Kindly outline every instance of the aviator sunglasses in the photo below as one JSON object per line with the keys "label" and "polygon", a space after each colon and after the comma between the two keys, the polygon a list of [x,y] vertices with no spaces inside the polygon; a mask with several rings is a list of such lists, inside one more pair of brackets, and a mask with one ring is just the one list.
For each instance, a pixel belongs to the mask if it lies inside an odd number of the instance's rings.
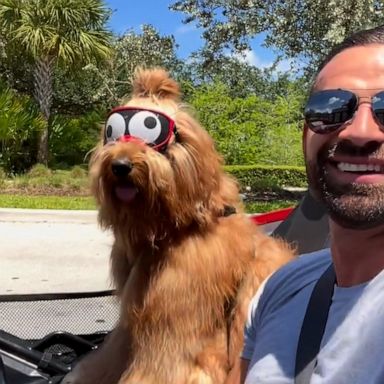
{"label": "aviator sunglasses", "polygon": [[343,124],[349,123],[352,119],[359,105],[359,99],[370,99],[373,116],[376,121],[379,125],[380,129],[384,130],[384,89],[374,95],[369,97],[359,97],[350,90],[336,89],[332,90],[324,90],[313,93],[309,98],[304,111],[305,122],[312,131],[319,134],[325,134],[334,132],[340,128]]}
{"label": "aviator sunglasses", "polygon": [[105,123],[104,138],[104,144],[116,141],[133,141],[138,139],[156,150],[161,151],[165,149],[173,134],[177,135],[175,123],[173,119],[161,112],[149,109],[137,107],[120,106],[112,110],[109,114]]}

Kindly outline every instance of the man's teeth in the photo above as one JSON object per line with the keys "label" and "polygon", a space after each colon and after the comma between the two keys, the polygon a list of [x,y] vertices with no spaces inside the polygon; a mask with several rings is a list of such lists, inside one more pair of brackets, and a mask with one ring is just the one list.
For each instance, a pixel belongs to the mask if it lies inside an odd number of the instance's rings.
{"label": "man's teeth", "polygon": [[338,169],[344,172],[382,172],[382,168],[380,165],[374,164],[353,164],[349,163],[341,162],[337,164]]}

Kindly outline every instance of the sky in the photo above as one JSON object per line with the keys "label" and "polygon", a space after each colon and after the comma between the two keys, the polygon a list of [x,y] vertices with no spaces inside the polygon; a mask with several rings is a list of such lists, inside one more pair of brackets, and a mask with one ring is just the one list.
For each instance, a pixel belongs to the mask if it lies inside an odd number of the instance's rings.
{"label": "sky", "polygon": [[[181,22],[185,16],[183,13],[171,11],[167,7],[175,1],[171,0],[105,0],[106,6],[112,9],[113,13],[111,17],[110,24],[111,29],[116,33],[121,34],[132,29],[137,33],[141,33],[141,25],[146,24],[150,24],[158,31],[161,36],[173,35],[178,46],[177,52],[177,56],[182,59],[187,58],[191,52],[195,51],[203,45],[203,41],[201,38],[201,30],[197,29],[195,25],[186,25]],[[259,36],[252,40],[252,50],[247,52],[246,59],[249,63],[258,67],[267,67],[271,65],[275,57],[274,52],[261,46],[263,39]],[[280,70],[288,69],[288,62],[285,61],[280,64]]]}

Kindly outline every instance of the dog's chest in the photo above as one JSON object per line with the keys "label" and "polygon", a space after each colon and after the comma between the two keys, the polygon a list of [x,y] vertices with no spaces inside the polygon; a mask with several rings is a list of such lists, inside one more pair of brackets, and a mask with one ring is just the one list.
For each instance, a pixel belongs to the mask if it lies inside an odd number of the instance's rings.
{"label": "dog's chest", "polygon": [[228,281],[228,273],[221,275],[218,271],[199,263],[195,260],[187,260],[187,255],[183,255],[186,259],[179,263],[170,261],[154,263],[150,263],[144,258],[138,259],[132,269],[124,290],[125,296],[123,300],[127,318],[137,330],[141,329],[144,332],[167,328],[172,332],[195,332],[195,329],[206,330],[214,325],[221,330],[226,324],[225,313],[229,298],[235,294],[234,290],[235,282]]}

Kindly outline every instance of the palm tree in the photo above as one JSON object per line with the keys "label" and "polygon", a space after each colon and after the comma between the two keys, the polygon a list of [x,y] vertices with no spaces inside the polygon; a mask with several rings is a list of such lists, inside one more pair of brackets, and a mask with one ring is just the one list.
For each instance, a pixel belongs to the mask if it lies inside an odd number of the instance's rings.
{"label": "palm tree", "polygon": [[105,26],[109,16],[109,10],[104,7],[103,0],[0,0],[0,25],[7,34],[7,40],[10,44],[15,45],[26,52],[27,56],[32,58],[34,66],[34,83],[35,97],[46,121],[46,126],[40,137],[37,161],[47,165],[48,161],[48,151],[49,121],[51,113],[53,75],[55,65],[67,65],[74,69],[78,66],[99,60],[106,59],[111,54],[110,41],[111,35]]}

